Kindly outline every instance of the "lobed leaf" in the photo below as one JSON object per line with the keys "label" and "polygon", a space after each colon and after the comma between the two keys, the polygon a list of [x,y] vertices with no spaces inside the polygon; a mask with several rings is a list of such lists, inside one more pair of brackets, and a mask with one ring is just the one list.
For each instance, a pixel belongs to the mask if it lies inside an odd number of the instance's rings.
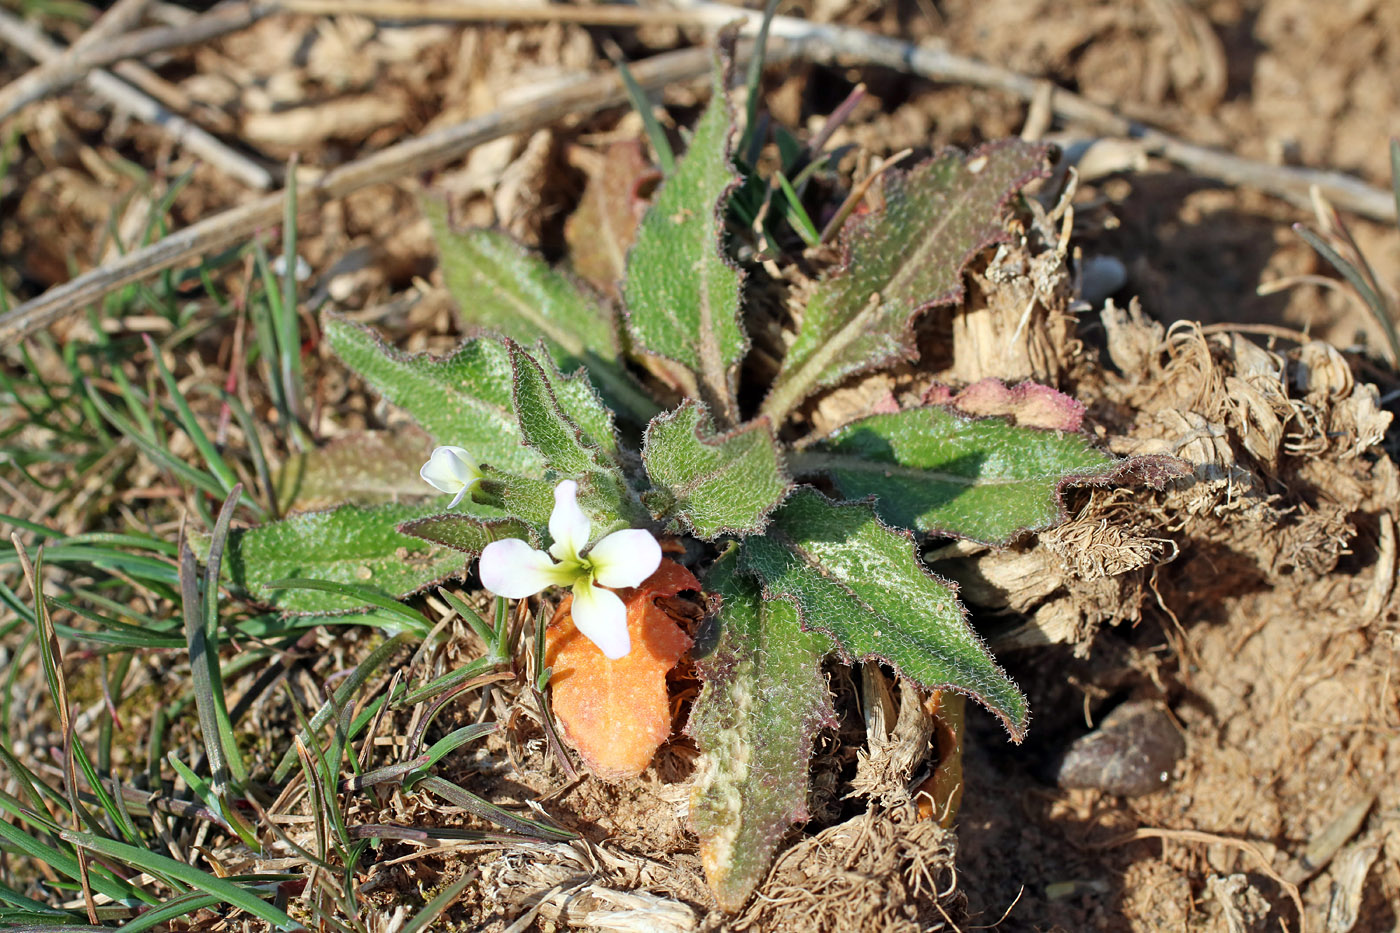
{"label": "lobed leaf", "polygon": [[582,442],[603,452],[611,462],[616,463],[621,456],[612,412],[587,379],[584,373],[578,372],[564,376],[547,352],[541,352],[542,344],[533,355],[525,354],[537,364],[544,376],[544,382],[560,410],[575,426]]}
{"label": "lobed leaf", "polygon": [[771,512],[791,488],[773,434],[766,420],[761,419],[731,433],[715,436],[703,403],[690,399],[674,411],[659,416],[650,423],[644,439],[643,460],[662,507],[662,515],[672,517],[672,532],[687,530],[708,541],[722,534],[747,534],[762,531]]}
{"label": "lobed leaf", "polygon": [[724,425],[737,421],[735,394],[736,367],[749,346],[740,318],[741,271],[726,258],[721,241],[727,201],[738,180],[731,165],[729,147],[732,129],[725,84],[725,68],[719,63],[714,72],[711,101],[695,127],[688,151],[675,172],[662,183],[652,206],[643,219],[627,259],[623,293],[627,310],[627,327],[637,349],[681,363],[697,376],[696,388]]}
{"label": "lobed leaf", "polygon": [[801,324],[762,409],[777,424],[810,393],[891,361],[918,357],[910,326],[919,312],[961,297],[963,268],[981,249],[1004,238],[1003,205],[1022,185],[1045,172],[1046,146],[1012,140],[984,146],[967,156],[951,149],[917,166],[908,173],[893,172],[883,178],[883,210],[855,217],[843,229],[844,262],[817,281],[802,316]]}
{"label": "lobed leaf", "polygon": [[1103,482],[1121,470],[1122,461],[1093,447],[1087,435],[1013,425],[1002,418],[972,419],[935,405],[870,416],[838,429],[799,456],[796,467],[803,473],[820,473],[830,477],[844,498],[875,497],[874,510],[889,524],[925,532],[955,535],[993,544],[1004,544],[1022,532],[1050,527],[1064,518],[1061,489],[1071,482]]}
{"label": "lobed leaf", "polygon": [[[582,430],[570,414],[579,414],[596,422],[601,412],[608,431],[606,436],[616,448],[607,414],[594,396],[589,405],[576,393],[555,391],[561,384],[551,379],[548,371],[517,344],[507,341],[514,378],[514,406],[524,443],[539,454],[547,467],[560,477],[577,479],[581,485],[580,505],[597,521],[595,531],[599,536],[617,525],[645,522],[649,517],[627,484],[615,459],[596,443],[594,435]],[[561,405],[562,400],[571,407],[567,413]]]}
{"label": "lobed leaf", "polygon": [[765,598],[791,600],[796,606],[803,631],[819,631],[834,637],[841,655],[848,663],[873,659],[891,664],[900,674],[926,688],[958,691],[972,696],[998,716],[1016,742],[1023,738],[1029,715],[1025,698],[990,655],[968,624],[954,586],[933,575],[921,564],[910,533],[896,531],[880,523],[870,503],[834,503],[812,488],[802,486],[777,510],[766,534],[745,539],[740,566],[760,577]]}
{"label": "lobed leaf", "polygon": [[689,571],[672,560],[663,560],[658,570],[639,587],[617,591],[626,606],[631,649],[624,657],[612,661],[576,629],[570,611],[572,596],[565,598],[546,630],[546,662],[551,669],[552,707],[566,738],[599,777],[614,780],[637,776],[645,770],[660,745],[671,735],[672,714],[666,676],[691,646],[692,640],[654,600],[701,587]]}
{"label": "lobed leaf", "polygon": [[446,284],[467,323],[495,331],[528,345],[543,339],[550,353],[565,370],[583,367],[615,404],[645,420],[656,409],[625,369],[616,311],[503,232],[487,229],[452,230],[443,202],[425,199],[424,210],[434,230],[443,263]]}
{"label": "lobed leaf", "polygon": [[461,446],[481,461],[512,472],[541,474],[545,465],[538,454],[524,446],[512,403],[513,375],[509,350],[498,340],[487,337],[470,338],[448,356],[436,357],[429,354],[406,355],[387,345],[373,330],[328,313],[323,324],[326,341],[341,359],[386,399],[412,416],[438,444]]}
{"label": "lobed leaf", "polygon": [[[433,515],[441,506],[390,504],[371,507],[343,506],[332,511],[308,513],[250,528],[231,531],[223,561],[224,577],[233,589],[256,601],[293,613],[333,613],[365,608],[370,603],[343,593],[308,589],[268,589],[264,584],[297,578],[360,585],[385,598],[399,599],[465,571],[465,561],[458,551],[400,533],[395,527],[401,523]],[[192,546],[201,544],[207,554],[207,540],[192,539]]]}
{"label": "lobed leaf", "polygon": [[778,844],[792,823],[805,820],[809,761],[817,729],[836,725],[827,682],[821,668],[822,658],[835,647],[825,634],[801,631],[796,606],[785,600],[763,600],[757,582],[738,571],[737,547],[718,559],[705,579],[706,591],[723,599],[706,650],[696,649],[696,668],[705,684],[693,707],[686,731],[697,740],[701,753],[690,805],[691,821],[700,840],[701,857],[707,880],[720,906],[729,912],[739,909],[766,875]]}

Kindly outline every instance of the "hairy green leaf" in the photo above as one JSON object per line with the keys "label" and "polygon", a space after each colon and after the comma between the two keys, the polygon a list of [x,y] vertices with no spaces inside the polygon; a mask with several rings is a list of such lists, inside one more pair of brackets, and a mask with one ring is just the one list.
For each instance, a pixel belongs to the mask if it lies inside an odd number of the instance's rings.
{"label": "hairy green leaf", "polygon": [[[591,397],[591,404],[566,384],[552,380],[546,368],[513,342],[508,343],[514,375],[514,405],[524,442],[542,457],[546,466],[559,477],[577,479],[581,485],[580,504],[598,522],[594,531],[601,534],[621,524],[629,525],[649,519],[640,502],[628,486],[615,459],[596,444],[594,433],[586,433],[570,415],[579,415],[595,422],[607,414],[595,397]],[[606,422],[607,437],[617,449],[611,433],[611,423]]]}
{"label": "hairy green leaf", "polygon": [[794,464],[801,473],[823,473],[832,479],[843,496],[854,499],[874,495],[876,511],[885,522],[901,527],[960,536],[992,544],[1005,544],[1021,532],[1046,528],[1064,519],[1060,493],[1066,483],[1104,481],[1121,469],[1121,461],[1093,447],[1087,435],[1011,425],[1001,418],[970,419],[942,407],[928,406],[868,417],[844,426],[798,456]]}
{"label": "hairy green leaf", "polygon": [[452,230],[443,203],[426,199],[423,206],[435,233],[443,263],[445,281],[467,323],[496,331],[528,345],[542,339],[561,367],[571,371],[582,366],[614,404],[645,421],[657,408],[625,369],[616,311],[506,234],[490,229]]}
{"label": "hairy green leaf", "polygon": [[514,381],[513,397],[515,410],[524,443],[540,454],[547,467],[566,477],[579,477],[596,470],[607,470],[610,466],[594,439],[586,436],[577,423],[564,412],[546,370],[517,344],[512,342],[508,346]]}
{"label": "hairy green leaf", "polygon": [[512,474],[497,470],[488,465],[484,470],[482,483],[473,494],[474,500],[500,510],[501,513],[521,519],[538,529],[542,529],[546,526],[553,507],[553,492],[555,484],[547,479]]}
{"label": "hairy green leaf", "polygon": [[767,872],[778,843],[791,824],[805,820],[809,762],[815,733],[819,727],[836,725],[821,660],[834,647],[827,635],[801,631],[795,606],[784,600],[763,601],[756,581],[738,571],[737,547],[719,559],[705,579],[705,589],[723,599],[711,633],[703,635],[694,655],[704,687],[695,702],[687,728],[702,750],[690,806],[691,821],[700,840],[702,861],[708,881],[722,909],[738,910]]}
{"label": "hairy green leaf", "polygon": [[789,599],[796,605],[804,631],[822,631],[835,639],[844,658],[850,662],[874,659],[889,663],[902,675],[928,689],[954,690],[972,696],[1001,718],[1014,740],[1023,738],[1029,714],[1024,696],[990,656],[980,638],[969,627],[953,586],[930,573],[921,563],[909,533],[892,530],[880,522],[869,503],[833,503],[811,487],[799,488],[777,512],[765,535],[747,538],[742,551],[742,567],[760,577],[766,598]]}
{"label": "hairy green leaf", "polygon": [[688,151],[674,174],[665,180],[639,228],[628,259],[623,293],[628,311],[627,326],[638,350],[675,360],[696,375],[696,389],[724,425],[738,420],[734,398],[736,367],[749,346],[739,317],[742,273],[725,257],[721,241],[726,203],[737,181],[728,156],[732,127],[725,85],[725,67],[716,65],[710,104],[696,125]]}
{"label": "hairy green leaf", "polygon": [[673,531],[689,530],[707,541],[725,533],[746,534],[761,531],[772,509],[782,500],[790,485],[769,424],[761,419],[727,434],[715,436],[703,404],[690,399],[674,411],[656,417],[646,431],[643,459],[663,515],[673,517]]}
{"label": "hairy green leaf", "polygon": [[422,429],[406,425],[392,430],[358,432],[341,436],[288,462],[280,477],[280,497],[284,512],[322,509],[347,502],[364,505],[440,496],[439,492],[422,480],[418,473],[434,447],[433,439]]}
{"label": "hairy green leaf", "polygon": [[[338,612],[363,608],[370,604],[341,593],[306,589],[266,589],[265,583],[299,578],[361,585],[391,599],[398,599],[465,571],[465,561],[458,551],[398,532],[396,525],[440,512],[440,505],[387,504],[373,507],[345,506],[331,511],[310,513],[230,533],[223,562],[224,576],[232,588],[252,599],[294,613]],[[207,549],[207,540],[191,539],[192,547]]]}
{"label": "hairy green leaf", "polygon": [[385,398],[411,415],[439,444],[464,447],[478,460],[511,472],[542,473],[544,462],[535,452],[522,445],[522,435],[514,413],[512,398],[513,377],[509,351],[501,341],[487,337],[470,338],[447,357],[435,357],[429,354],[405,355],[390,347],[372,330],[333,315],[325,316],[324,336],[340,358]]}
{"label": "hairy green leaf", "polygon": [[962,293],[962,268],[984,247],[1005,237],[1002,206],[1023,184],[1043,173],[1046,150],[1044,146],[1012,140],[985,146],[968,156],[950,150],[905,173],[892,172],[883,179],[884,210],[853,218],[843,230],[844,262],[819,279],[803,312],[801,326],[762,409],[777,424],[811,392],[888,362],[918,356],[909,328],[914,317],[925,309],[959,299]]}
{"label": "hairy green leaf", "polygon": [[613,462],[620,461],[620,452],[612,412],[582,373],[563,375],[548,354],[537,350],[533,357],[543,371],[545,380],[561,412],[578,428],[581,440],[599,449]]}
{"label": "hairy green leaf", "polygon": [[531,525],[517,518],[485,519],[456,512],[445,512],[421,518],[414,518],[399,524],[398,529],[401,533],[440,544],[475,557],[491,542],[507,538],[521,538],[537,543],[537,538]]}

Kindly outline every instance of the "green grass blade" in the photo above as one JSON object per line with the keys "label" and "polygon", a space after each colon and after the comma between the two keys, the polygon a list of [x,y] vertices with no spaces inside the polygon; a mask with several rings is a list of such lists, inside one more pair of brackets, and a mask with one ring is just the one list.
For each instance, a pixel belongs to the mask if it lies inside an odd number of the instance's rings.
{"label": "green grass blade", "polygon": [[422,933],[432,929],[432,925],[445,910],[452,905],[475,877],[475,872],[468,872],[438,893],[401,929],[400,933]]}
{"label": "green grass blade", "polygon": [[468,743],[497,731],[498,723],[488,722],[469,725],[455,730],[437,741],[424,753],[428,761],[421,767],[425,769],[429,768],[453,751]]}
{"label": "green grass blade", "polygon": [[162,635],[141,626],[128,624],[101,614],[90,609],[55,597],[45,597],[48,606],[71,612],[100,626],[100,630],[95,632],[55,623],[55,630],[63,637],[79,641],[147,649],[168,649],[186,647],[186,640],[172,635]]}
{"label": "green grass blade", "polygon": [[[15,849],[36,860],[45,863],[75,881],[79,879],[81,874],[77,858],[69,851],[45,844],[17,827],[0,819],[0,838]],[[133,904],[138,900],[156,904],[154,896],[112,876],[108,870],[99,866],[90,866],[89,879],[93,890],[124,903]],[[72,832],[60,829],[60,833]],[[85,836],[89,834],[75,834]]]}
{"label": "green grass blade", "polygon": [[575,833],[526,818],[520,817],[454,784],[436,776],[426,776],[416,783],[419,789],[427,790],[476,815],[509,830],[523,835],[550,841],[566,841],[578,838]]}
{"label": "green grass blade", "polygon": [[287,589],[300,589],[332,592],[356,599],[385,610],[398,616],[408,623],[417,634],[426,635],[430,628],[420,613],[372,588],[364,585],[314,579],[286,579],[271,581],[262,585],[268,590]]}
{"label": "green grass blade", "polygon": [[160,466],[164,467],[185,481],[217,498],[221,498],[226,491],[215,477],[196,469],[169,453],[165,448],[144,434],[133,424],[114,410],[101,396],[91,384],[87,383],[88,396],[103,418],[131,441],[150,459]]}
{"label": "green grass blade", "polygon": [[[374,672],[401,648],[412,643],[415,635],[405,632],[391,637],[372,651],[345,680],[328,701],[319,708],[298,736],[300,742],[309,747],[312,732],[323,728],[337,709],[343,708]],[[277,766],[273,776],[274,783],[280,783],[290,771],[296,759],[295,747],[289,749]]]}
{"label": "green grass blade", "polygon": [[734,150],[740,153],[747,153],[751,149],[758,120],[759,94],[763,68],[765,64],[767,41],[772,20],[776,12],[779,0],[768,0],[756,39],[752,55],[747,68],[745,84],[746,90],[746,119],[743,137]]}
{"label": "green grass blade", "polygon": [[226,755],[232,779],[240,787],[248,781],[248,772],[240,753],[230,720],[219,662],[219,583],[223,559],[233,514],[242,492],[241,484],[235,484],[222,506],[212,533],[209,554],[205,567],[203,597],[203,630],[208,652],[214,715],[218,729],[218,737]]}
{"label": "green grass blade", "polygon": [[[208,469],[218,479],[225,493],[239,483],[235,473],[223,458],[199,422],[165,363],[160,349],[148,335],[143,335],[147,347],[152,357],[159,375],[169,393],[179,421],[196,448]],[[265,513],[261,506],[249,497],[246,503],[262,518]]]}
{"label": "green grass blade", "polygon": [[297,164],[294,156],[288,165],[286,180],[286,195],[283,223],[283,257],[284,263],[282,287],[281,313],[278,317],[278,343],[280,372],[289,410],[295,416],[300,414],[299,392],[303,381],[300,355],[301,345],[298,315],[297,256],[298,227],[297,222]]}
{"label": "green grass blade", "polygon": [[613,59],[632,105],[642,119],[645,131],[664,175],[668,176],[674,173],[676,163],[674,152],[664,130],[657,119],[650,101],[624,61],[619,56]]}
{"label": "green grass blade", "polygon": [[[463,600],[444,588],[438,587],[438,593],[461,617],[476,634],[489,646],[495,645],[497,635],[490,624],[474,609]],[[503,659],[493,658],[498,661]]]}
{"label": "green grass blade", "polygon": [[168,875],[271,924],[278,930],[293,931],[303,928],[284,912],[251,892],[229,881],[199,870],[187,864],[157,853],[86,833],[65,830],[60,836],[67,842],[152,874]]}
{"label": "green grass blade", "polygon": [[259,430],[255,421],[237,396],[220,386],[218,390],[221,399],[228,407],[239,424],[246,440],[265,505],[265,514],[269,514],[274,518],[280,517],[280,511],[278,507],[276,486],[273,481]]}
{"label": "green grass blade", "polygon": [[191,672],[192,688],[195,700],[202,742],[209,762],[215,796],[222,799],[230,783],[230,770],[220,739],[219,726],[214,712],[213,683],[218,677],[217,662],[211,659],[213,649],[205,634],[199,580],[195,555],[185,541],[182,551],[179,571],[181,587],[181,599]]}
{"label": "green grass blade", "polygon": [[221,902],[220,897],[196,891],[172,899],[152,910],[145,912],[118,928],[125,933],[137,933],[154,928],[169,921],[194,913],[199,910]]}
{"label": "green grass blade", "polygon": [[1397,213],[1397,226],[1400,227],[1400,139],[1393,137],[1390,141],[1390,163],[1392,174],[1392,187]]}
{"label": "green grass blade", "polygon": [[483,657],[475,660],[463,667],[436,678],[396,700],[394,704],[396,708],[405,708],[437,696],[470,679],[492,670],[497,665],[489,658]]}
{"label": "green grass blade", "polygon": [[1400,335],[1386,303],[1366,279],[1362,272],[1338,253],[1325,239],[1301,224],[1294,224],[1293,229],[1301,237],[1335,268],[1359,294],[1386,336],[1393,361],[1400,365]]}

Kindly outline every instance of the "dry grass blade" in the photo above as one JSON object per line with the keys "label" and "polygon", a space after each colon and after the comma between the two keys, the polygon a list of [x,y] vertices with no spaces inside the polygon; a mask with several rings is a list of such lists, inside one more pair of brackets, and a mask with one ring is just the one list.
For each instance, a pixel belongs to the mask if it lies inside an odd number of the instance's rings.
{"label": "dry grass blade", "polygon": [[275,6],[283,11],[327,15],[349,15],[400,20],[420,19],[459,22],[509,21],[514,22],[563,22],[593,25],[636,26],[653,25],[696,26],[707,25],[709,17],[683,10],[641,7],[618,4],[585,4],[577,5],[545,4],[531,5],[515,2],[445,2],[440,0],[277,0]]}
{"label": "dry grass blade", "polygon": [[1133,842],[1149,839],[1189,842],[1211,845],[1217,844],[1236,848],[1250,855],[1257,863],[1261,872],[1275,882],[1287,894],[1294,904],[1298,914],[1299,933],[1306,933],[1307,929],[1305,909],[1298,887],[1273,869],[1268,859],[1256,845],[1248,841],[1195,830],[1176,830],[1147,827],[1140,828],[1106,841],[1093,844],[1090,848],[1101,849],[1113,848]]}

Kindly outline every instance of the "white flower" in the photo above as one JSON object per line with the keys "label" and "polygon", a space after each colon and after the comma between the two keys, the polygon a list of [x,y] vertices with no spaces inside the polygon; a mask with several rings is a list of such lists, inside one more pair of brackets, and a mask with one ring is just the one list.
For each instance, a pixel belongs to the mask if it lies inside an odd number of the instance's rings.
{"label": "white flower", "polygon": [[469,452],[461,447],[451,446],[440,446],[433,450],[429,460],[420,470],[420,475],[423,480],[441,492],[455,494],[448,508],[455,508],[482,478],[482,473],[472,460]]}
{"label": "white flower", "polygon": [[608,588],[637,587],[654,573],[661,562],[661,546],[649,532],[639,529],[620,530],[607,535],[586,553],[579,553],[589,540],[592,524],[577,504],[577,482],[565,479],[554,490],[555,503],[548,523],[553,542],[548,553],[533,549],[522,539],[505,539],[489,543],[481,554],[479,568],[483,586],[492,593],[516,600],[533,595],[550,586],[570,586],[573,592],[572,617],[579,631],[588,638],[610,659],[616,660],[628,654],[631,648],[624,602]]}

